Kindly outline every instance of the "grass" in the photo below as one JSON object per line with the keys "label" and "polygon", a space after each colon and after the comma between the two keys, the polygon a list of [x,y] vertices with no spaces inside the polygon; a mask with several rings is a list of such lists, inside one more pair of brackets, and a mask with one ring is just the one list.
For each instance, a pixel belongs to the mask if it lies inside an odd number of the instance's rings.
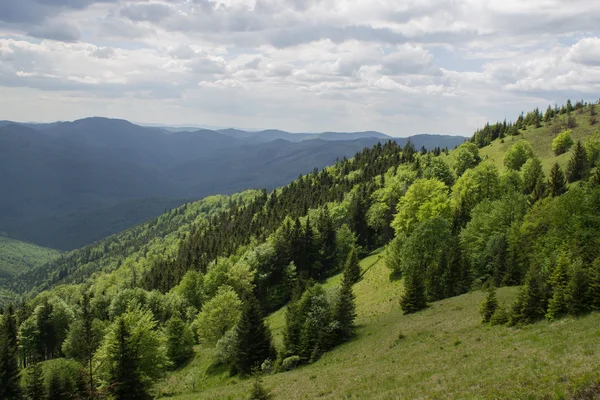
{"label": "grass", "polygon": [[[553,322],[542,322],[521,328],[493,327],[481,325],[478,310],[484,294],[479,291],[433,303],[427,310],[411,315],[403,315],[398,304],[402,288],[400,281],[391,281],[384,260],[378,255],[373,255],[361,261],[364,277],[354,288],[357,301],[358,329],[356,338],[326,354],[316,363],[288,372],[265,376],[264,385],[272,391],[275,399],[334,399],[449,398],[454,399],[477,398],[565,398],[574,390],[598,379],[600,360],[600,313],[595,313],[579,319],[568,318]],[[243,399],[249,393],[252,381],[229,376],[229,372],[212,366],[212,349],[197,348],[196,357],[185,367],[173,373],[156,387],[159,396],[181,400],[194,399]],[[268,317],[275,340],[280,346],[285,310],[281,310]],[[509,304],[515,298],[518,288],[503,288],[498,291],[499,302]],[[325,287],[334,287],[341,279],[337,275],[326,282]]]}
{"label": "grass", "polygon": [[0,236],[0,276],[13,277],[21,273],[42,265],[58,257],[61,253],[55,250],[16,240],[6,237]]}
{"label": "grass", "polygon": [[[549,125],[543,122],[541,127],[536,129],[531,125],[518,136],[509,136],[504,139],[504,143],[500,140],[496,140],[489,145],[479,150],[480,154],[483,159],[489,159],[497,166],[500,171],[504,171],[504,156],[507,150],[515,143],[520,140],[524,140],[530,143],[533,149],[535,156],[541,160],[544,170],[547,176],[553,164],[557,161],[564,171],[573,151],[569,151],[559,156],[555,155],[552,150],[552,140],[558,135],[553,132],[553,124],[556,124],[556,119]],[[579,139],[583,143],[596,129],[600,129],[600,124],[590,125],[589,116],[589,109],[585,108],[581,113],[577,112],[573,114],[576,117],[577,125],[573,130],[571,135],[575,143]]]}

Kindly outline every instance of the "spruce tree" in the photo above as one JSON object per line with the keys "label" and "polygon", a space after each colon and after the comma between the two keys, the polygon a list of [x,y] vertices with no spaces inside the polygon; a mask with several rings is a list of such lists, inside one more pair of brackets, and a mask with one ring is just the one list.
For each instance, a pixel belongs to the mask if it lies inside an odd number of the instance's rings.
{"label": "spruce tree", "polygon": [[273,359],[277,356],[272,343],[271,333],[265,322],[260,305],[254,297],[250,297],[245,302],[244,309],[236,327],[237,339],[235,350],[236,356],[236,367],[238,372],[242,374],[250,374],[254,368],[258,368],[267,359]]}
{"label": "spruce tree", "polygon": [[555,163],[552,167],[550,174],[549,184],[550,194],[553,198],[562,194],[566,191],[566,183],[564,174],[558,163]]}
{"label": "spruce tree", "polygon": [[576,262],[571,272],[571,277],[567,285],[565,297],[569,314],[578,315],[586,311],[590,308],[590,300],[587,295],[588,295],[589,278],[587,272],[582,267],[580,262]]}
{"label": "spruce tree", "polygon": [[351,285],[355,284],[360,280],[360,276],[361,272],[360,267],[358,255],[356,248],[353,246],[348,256],[345,264],[344,273],[344,279],[349,281]]}
{"label": "spruce tree", "polygon": [[338,297],[333,309],[333,319],[337,324],[333,340],[335,344],[342,343],[348,340],[354,332],[355,327],[354,322],[356,315],[355,295],[354,295],[352,287],[353,284],[350,275],[349,277],[345,270],[343,277]]}
{"label": "spruce tree", "polygon": [[492,317],[498,308],[498,303],[496,295],[496,290],[494,285],[490,284],[487,290],[486,297],[481,304],[480,309],[480,313],[482,317],[482,323],[489,323]]}
{"label": "spruce tree", "polygon": [[527,274],[523,285],[520,290],[516,300],[512,307],[509,324],[513,325],[521,323],[530,323],[541,318],[546,314],[547,300],[547,288],[544,276],[540,270],[535,266],[531,266]]}
{"label": "spruce tree", "polygon": [[110,391],[116,400],[146,400],[152,397],[147,393],[138,371],[139,358],[139,354],[132,341],[131,334],[123,317],[120,317],[117,323],[116,330],[116,342],[111,350],[114,355],[115,361],[110,371],[109,385]]}
{"label": "spruce tree", "polygon": [[272,397],[265,387],[263,385],[262,380],[258,372],[255,377],[253,385],[248,400],[268,400],[272,398]]}
{"label": "spruce tree", "polygon": [[600,311],[600,256],[594,260],[589,271],[589,277],[587,293],[587,298],[589,302],[590,306],[593,310]]}
{"label": "spruce tree", "polygon": [[47,400],[60,400],[64,399],[63,386],[61,382],[60,377],[58,373],[52,373],[49,379]]}
{"label": "spruce tree", "polygon": [[404,291],[400,300],[400,304],[404,314],[414,313],[426,307],[427,306],[426,302],[425,287],[422,278],[417,271],[410,271],[405,275],[404,282]]}
{"label": "spruce tree", "polygon": [[552,291],[552,296],[549,302],[546,318],[552,320],[566,313],[567,311],[566,289],[569,281],[568,268],[568,262],[565,255],[561,255],[549,281]]}
{"label": "spruce tree", "polygon": [[17,325],[13,306],[9,305],[4,314],[2,320],[0,327],[0,399],[12,400],[22,398],[20,384],[18,360],[17,337]]}
{"label": "spruce tree", "polygon": [[28,400],[43,400],[45,397],[44,383],[42,373],[42,365],[38,362],[32,367],[29,373],[26,378],[25,385],[25,393]]}
{"label": "spruce tree", "polygon": [[317,227],[319,242],[319,256],[321,263],[321,270],[316,274],[315,278],[320,279],[332,273],[335,269],[336,255],[336,233],[333,221],[327,207],[322,207],[317,220]]}
{"label": "spruce tree", "polygon": [[589,173],[589,167],[587,153],[584,146],[579,140],[576,145],[572,156],[568,163],[567,170],[567,179],[570,183],[586,179]]}

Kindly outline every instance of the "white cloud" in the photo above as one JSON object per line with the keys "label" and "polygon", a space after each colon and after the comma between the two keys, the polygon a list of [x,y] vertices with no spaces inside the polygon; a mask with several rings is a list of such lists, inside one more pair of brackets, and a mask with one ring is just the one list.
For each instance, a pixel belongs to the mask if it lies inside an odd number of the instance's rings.
{"label": "white cloud", "polygon": [[[468,135],[484,121],[514,117],[521,111],[570,98],[595,99],[600,89],[600,4],[590,0],[571,0],[568,6],[558,0],[403,0],[56,0],[20,0],[16,2],[0,2],[0,119],[31,119],[32,114],[43,120],[67,119],[102,114],[140,121],[174,123],[198,123],[295,130],[354,130],[377,129],[392,134],[406,135],[422,132],[458,133]],[[5,96],[21,99],[23,103],[5,101]]]}

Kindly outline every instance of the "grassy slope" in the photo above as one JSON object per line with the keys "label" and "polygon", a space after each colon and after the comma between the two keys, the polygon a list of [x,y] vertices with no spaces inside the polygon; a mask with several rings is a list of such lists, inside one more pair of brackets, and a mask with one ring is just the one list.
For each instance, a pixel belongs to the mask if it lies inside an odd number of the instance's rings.
{"label": "grassy slope", "polygon": [[42,247],[32,244],[0,236],[0,275],[14,276],[22,272],[33,269],[50,261],[56,258],[61,254],[57,251],[52,249]]}
{"label": "grassy slope", "polygon": [[[505,138],[503,143],[499,140],[495,141],[490,145],[480,149],[480,154],[483,159],[489,158],[498,167],[501,172],[504,168],[504,155],[510,146],[511,146],[519,140],[527,140],[531,145],[535,154],[542,162],[546,176],[555,162],[559,162],[561,168],[565,169],[572,152],[570,151],[556,157],[552,151],[552,140],[557,136],[552,131],[552,127],[544,124],[539,128],[529,127],[516,137],[510,136]],[[577,127],[572,129],[572,137],[574,141],[581,140],[584,144],[585,141],[595,130],[600,128],[600,123],[592,127],[589,122],[589,110],[587,108],[581,113],[574,112],[577,122]]]}
{"label": "grassy slope", "polygon": [[[597,367],[600,363],[600,349],[597,344],[600,333],[600,313],[595,313],[577,320],[569,318],[552,323],[542,322],[521,329],[481,326],[478,308],[484,294],[476,292],[434,303],[425,311],[412,315],[403,315],[398,304],[402,283],[389,281],[384,261],[376,254],[362,261],[363,280],[356,284],[358,334],[354,340],[326,354],[318,362],[289,372],[266,376],[264,382],[277,399],[404,398],[561,398],[574,387],[579,387],[598,377]],[[253,381],[229,377],[227,371],[211,366],[212,349],[197,349],[197,356],[190,364],[171,375],[157,386],[160,394],[178,399],[245,399]],[[280,310],[269,317],[277,345],[281,345],[281,332],[284,322],[284,311]],[[517,288],[503,288],[497,293],[501,303],[508,304],[516,297]],[[338,276],[330,279],[325,286],[333,287],[340,281]]]}

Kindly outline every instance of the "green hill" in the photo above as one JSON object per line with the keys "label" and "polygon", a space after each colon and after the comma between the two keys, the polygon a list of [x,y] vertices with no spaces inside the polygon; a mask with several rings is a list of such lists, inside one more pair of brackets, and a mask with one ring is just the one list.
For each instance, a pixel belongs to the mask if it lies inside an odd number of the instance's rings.
{"label": "green hill", "polygon": [[0,277],[10,278],[22,273],[32,270],[59,257],[60,253],[55,250],[16,240],[6,237],[0,236]]}
{"label": "green hill", "polygon": [[[21,293],[26,301],[18,313],[21,366],[43,359],[45,385],[64,383],[65,387],[51,390],[82,397],[80,380],[88,370],[93,392],[121,391],[119,398],[143,397],[152,392],[164,397],[230,399],[246,398],[251,384],[249,377],[257,366],[263,369],[265,385],[279,398],[587,398],[577,392],[586,389],[590,397],[599,386],[597,341],[600,305],[600,178],[600,141],[585,125],[586,112],[591,124],[592,104],[568,104],[548,112],[548,119],[537,110],[520,116],[515,123],[487,125],[454,151],[416,149],[409,143],[402,147],[395,142],[374,145],[321,171],[317,169],[274,191],[249,191],[231,196],[215,196],[174,209],[156,219],[68,254],[9,281],[5,287]],[[587,143],[556,158],[547,148],[566,125],[576,129],[571,136]],[[524,138],[532,143],[516,153],[519,157],[504,168],[504,158],[512,143]],[[556,161],[568,161],[567,184],[559,171],[544,175],[542,171]],[[483,297],[496,325],[482,324],[479,309]],[[12,341],[3,341],[4,355],[17,354]],[[9,308],[5,308],[4,325],[14,337]],[[34,372],[30,366],[21,372],[27,377]],[[500,308],[493,302],[497,287]]]}
{"label": "green hill", "polygon": [[[484,294],[478,291],[433,303],[424,312],[404,316],[398,304],[402,291],[400,282],[388,280],[389,273],[381,255],[372,255],[361,262],[364,273],[363,279],[355,285],[358,331],[355,339],[328,353],[315,363],[292,371],[264,376],[264,385],[272,391],[275,399],[412,398],[490,399],[495,398],[567,398],[577,390],[600,378],[597,368],[600,362],[597,340],[600,330],[600,312],[579,319],[568,318],[556,323],[539,323],[522,329],[483,325],[478,310]],[[160,398],[187,399],[243,399],[249,392],[253,381],[229,377],[229,372],[212,366],[211,349],[198,348],[196,356],[187,366],[171,375],[156,387]],[[268,318],[277,343],[281,345],[281,332],[284,323],[283,312],[279,311]],[[506,305],[514,301],[518,288],[508,287],[498,291],[499,302]],[[325,287],[336,287],[340,276],[329,278]]]}

